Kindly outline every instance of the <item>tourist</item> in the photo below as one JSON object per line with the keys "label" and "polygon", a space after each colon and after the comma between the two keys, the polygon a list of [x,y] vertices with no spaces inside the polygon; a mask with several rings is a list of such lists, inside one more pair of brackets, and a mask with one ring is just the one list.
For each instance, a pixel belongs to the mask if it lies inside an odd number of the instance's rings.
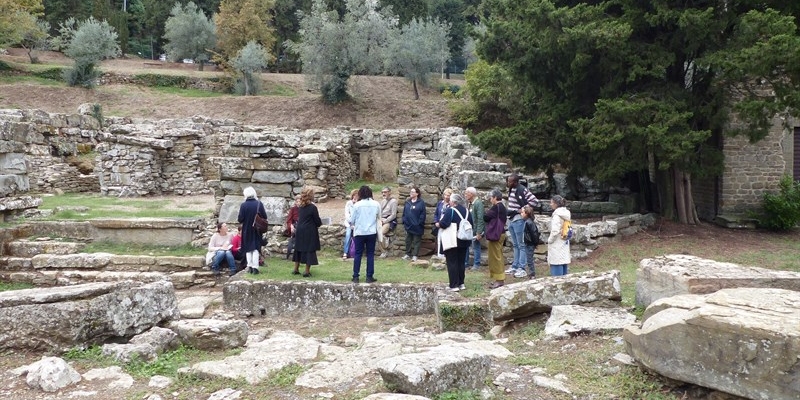
{"label": "tourist", "polygon": [[408,260],[409,258],[413,261],[417,261],[422,235],[424,232],[424,227],[426,216],[426,207],[423,201],[419,197],[420,193],[418,187],[412,186],[409,191],[409,197],[405,202],[402,220],[406,232],[405,251],[404,260]]}
{"label": "tourist", "polygon": [[352,208],[356,202],[358,198],[358,189],[353,189],[350,193],[350,199],[346,202],[345,207],[345,212],[344,217],[343,224],[345,228],[345,236],[344,240],[343,249],[342,261],[346,261],[348,257],[349,250],[352,238],[352,229],[349,222],[352,212]]}
{"label": "tourist", "polygon": [[208,250],[215,253],[214,254],[211,267],[215,276],[220,276],[220,265],[223,260],[225,260],[229,268],[229,276],[233,276],[236,272],[236,266],[232,252],[232,245],[231,243],[233,236],[229,234],[227,224],[222,222],[216,224],[216,231],[212,236],[208,245]]}
{"label": "tourist", "polygon": [[232,237],[231,242],[232,247],[231,249],[234,259],[237,263],[241,263],[244,259],[244,255],[241,251],[241,233],[242,229],[240,224],[237,227],[237,233]]}
{"label": "tourist", "polygon": [[469,187],[463,192],[467,203],[467,207],[472,215],[474,221],[473,230],[475,237],[472,241],[470,248],[468,248],[464,267],[466,270],[469,266],[469,254],[471,249],[473,256],[473,263],[472,270],[476,271],[479,270],[481,263],[481,239],[483,238],[485,227],[484,218],[484,207],[483,202],[477,197],[477,190],[473,187]]}
{"label": "tourist", "polygon": [[509,222],[508,226],[509,236],[511,240],[513,249],[513,260],[511,266],[504,272],[507,274],[512,274],[517,278],[526,276],[524,273],[527,262],[524,241],[524,221],[520,215],[519,211],[524,205],[538,206],[538,201],[534,195],[525,187],[519,183],[519,175],[513,174],[507,178],[508,198],[507,216]]}
{"label": "tourist", "polygon": [[437,257],[441,259],[444,257],[440,250],[441,248],[441,237],[438,235],[439,231],[439,221],[443,213],[446,209],[450,207],[450,197],[452,193],[452,189],[446,188],[443,192],[442,196],[442,200],[437,203],[434,214],[434,221],[433,219],[434,226],[432,230],[432,234],[437,237]]}
{"label": "tourist", "polygon": [[309,187],[304,187],[301,192],[298,208],[298,220],[296,225],[295,236],[296,241],[293,255],[294,267],[292,274],[299,275],[299,266],[302,262],[305,266],[305,270],[302,277],[311,277],[310,266],[319,264],[316,252],[320,250],[321,247],[318,229],[322,224],[317,207],[313,202],[314,197],[314,193],[313,189]]}
{"label": "tourist", "polygon": [[243,195],[245,200],[240,207],[237,220],[242,226],[242,240],[241,251],[244,252],[248,273],[255,274],[259,274],[259,262],[260,250],[262,246],[262,234],[253,226],[256,214],[266,219],[267,217],[266,211],[263,205],[256,197],[256,191],[251,187],[246,187],[243,191]]}
{"label": "tourist", "polygon": [[378,229],[378,225],[381,219],[381,208],[379,203],[372,199],[373,194],[369,186],[363,185],[358,192],[358,200],[353,207],[349,222],[353,229],[353,239],[355,242],[355,253],[353,267],[353,273],[352,282],[359,283],[360,270],[361,264],[361,258],[365,253],[367,259],[366,282],[371,283],[377,281],[374,277],[374,260]]}
{"label": "tourist", "polygon": [[526,274],[524,268],[519,275],[515,274],[515,277],[522,277],[529,276],[529,279],[535,279],[535,265],[534,252],[538,242],[539,231],[536,225],[533,209],[530,205],[526,205],[521,209],[520,213],[525,222],[524,229],[524,240],[527,265],[528,270]]}
{"label": "tourist", "polygon": [[391,196],[391,189],[388,187],[384,187],[381,192],[383,198],[380,203],[381,213],[381,227],[383,240],[380,244],[382,252],[380,256],[381,258],[385,258],[388,254],[389,248],[389,241],[388,234],[396,228],[397,222],[396,216],[397,214],[397,200]]}
{"label": "tourist", "polygon": [[295,236],[296,226],[298,221],[299,215],[299,208],[300,200],[301,196],[299,194],[295,196],[295,201],[293,205],[290,209],[287,216],[286,221],[286,227],[285,229],[288,234],[289,238],[287,242],[287,246],[286,257],[287,260],[293,256],[296,240]]}
{"label": "tourist", "polygon": [[[456,292],[466,289],[464,283],[465,275],[464,264],[468,248],[471,244],[471,240],[464,240],[456,238],[454,247],[447,248],[449,243],[452,243],[452,235],[450,238],[442,236],[442,250],[445,256],[448,274],[449,284],[450,290]],[[463,219],[473,223],[472,215],[468,211],[466,207],[464,198],[458,194],[452,194],[450,197],[450,208],[444,212],[439,222],[440,230],[440,234],[446,235],[450,235],[454,234],[452,228],[448,231],[447,228],[454,224],[456,233]]]}
{"label": "tourist", "polygon": [[505,232],[506,209],[503,203],[503,194],[499,189],[493,189],[490,194],[490,201],[492,205],[486,213],[484,217],[488,252],[488,261],[490,278],[494,281],[489,288],[494,289],[503,286],[505,277],[504,269],[504,263],[502,249],[506,237]]}
{"label": "tourist", "polygon": [[566,199],[559,195],[555,195],[551,197],[550,205],[553,210],[548,241],[548,252],[547,259],[550,266],[551,276],[559,276],[568,274],[568,265],[571,261],[570,247],[569,241],[561,236],[562,227],[565,221],[571,221],[571,213],[566,207]]}

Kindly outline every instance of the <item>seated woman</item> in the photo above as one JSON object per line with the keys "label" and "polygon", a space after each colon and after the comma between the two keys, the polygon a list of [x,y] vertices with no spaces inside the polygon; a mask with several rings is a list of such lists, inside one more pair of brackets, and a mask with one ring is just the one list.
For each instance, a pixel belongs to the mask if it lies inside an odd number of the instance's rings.
{"label": "seated woman", "polygon": [[230,271],[228,275],[232,276],[237,272],[232,250],[231,252],[232,246],[231,242],[233,236],[228,233],[227,223],[216,223],[217,231],[210,239],[208,247],[209,253],[213,252],[212,265],[211,267],[215,276],[220,276],[220,266],[223,259],[226,261]]}
{"label": "seated woman", "polygon": [[232,237],[231,242],[232,247],[231,249],[234,259],[237,263],[241,263],[244,258],[244,253],[241,252],[241,239],[242,229],[240,224],[237,228],[237,233]]}

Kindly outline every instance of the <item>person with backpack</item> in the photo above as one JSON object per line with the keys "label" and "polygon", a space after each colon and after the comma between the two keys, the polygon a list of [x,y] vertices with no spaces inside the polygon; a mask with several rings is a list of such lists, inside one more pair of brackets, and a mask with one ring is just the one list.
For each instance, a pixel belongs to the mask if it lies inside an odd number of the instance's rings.
{"label": "person with backpack", "polygon": [[523,269],[513,276],[520,278],[527,276],[531,279],[535,279],[535,264],[534,253],[535,249],[540,242],[538,225],[537,226],[533,212],[533,208],[528,204],[521,209],[521,215],[525,222],[524,231],[524,239],[528,273]]}
{"label": "person with backpack", "polygon": [[566,207],[566,199],[559,195],[554,195],[551,199],[550,204],[553,209],[549,236],[547,241],[548,245],[548,252],[547,259],[550,266],[551,276],[560,276],[568,274],[568,265],[571,261],[569,241],[571,218],[571,213]]}
{"label": "person with backpack", "polygon": [[509,275],[513,275],[518,278],[526,276],[525,271],[527,263],[527,258],[524,241],[524,231],[525,223],[520,214],[520,209],[527,205],[534,207],[538,207],[539,200],[524,186],[519,182],[521,178],[516,174],[512,174],[507,178],[508,198],[507,216],[508,220],[508,232],[512,243],[513,253],[513,260],[511,266],[504,272]]}
{"label": "person with backpack", "polygon": [[[456,292],[467,289],[464,284],[465,276],[465,271],[464,266],[468,248],[471,244],[473,236],[472,229],[473,220],[471,214],[465,206],[465,199],[459,194],[454,193],[450,197],[450,207],[444,211],[439,222],[440,234],[445,235],[453,235],[446,238],[443,236],[441,241],[447,267],[450,290]],[[455,230],[450,226],[456,223]]]}
{"label": "person with backpack", "polygon": [[419,198],[420,190],[416,186],[412,186],[409,190],[409,196],[404,205],[404,209],[402,217],[402,222],[406,232],[405,249],[405,255],[402,257],[404,261],[410,259],[417,262],[417,257],[419,252],[422,236],[424,232],[424,228],[426,216],[426,207],[423,201]]}

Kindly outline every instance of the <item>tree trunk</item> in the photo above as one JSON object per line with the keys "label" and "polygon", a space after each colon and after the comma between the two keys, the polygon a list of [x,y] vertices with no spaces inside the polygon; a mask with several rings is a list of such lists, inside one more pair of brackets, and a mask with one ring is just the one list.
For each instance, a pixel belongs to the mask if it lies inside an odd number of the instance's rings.
{"label": "tree trunk", "polygon": [[201,60],[199,62],[199,68],[198,66],[199,69],[197,70],[202,71],[204,70],[204,62],[205,61]]}
{"label": "tree trunk", "polygon": [[246,72],[243,74],[244,90],[244,96],[250,95],[249,94],[249,79],[248,75]]}
{"label": "tree trunk", "polygon": [[419,99],[419,95],[417,86],[416,81],[417,80],[413,80],[412,83],[414,91],[414,95],[415,95],[414,99],[417,100]]}
{"label": "tree trunk", "polygon": [[675,207],[679,223],[695,225],[699,223],[699,219],[693,199],[690,174],[674,167],[671,169],[673,178],[673,182],[675,190],[674,196],[675,202]]}
{"label": "tree trunk", "polygon": [[657,210],[660,210],[662,217],[669,219],[675,219],[675,192],[673,184],[674,180],[671,171],[658,170],[655,175],[656,177],[656,193],[658,206]]}

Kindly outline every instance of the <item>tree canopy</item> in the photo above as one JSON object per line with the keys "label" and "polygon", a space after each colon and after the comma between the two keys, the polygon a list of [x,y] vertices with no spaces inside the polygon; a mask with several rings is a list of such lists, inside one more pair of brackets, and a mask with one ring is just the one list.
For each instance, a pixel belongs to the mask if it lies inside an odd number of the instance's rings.
{"label": "tree canopy", "polygon": [[[620,0],[579,2],[560,0],[484,0],[487,31],[478,44],[479,54],[489,62],[503,67],[519,89],[516,110],[504,110],[505,120],[493,128],[472,135],[473,140],[484,149],[509,157],[517,164],[536,169],[568,168],[572,176],[585,175],[613,183],[627,173],[645,173],[654,178],[657,189],[656,209],[687,222],[697,221],[692,213],[691,176],[718,172],[722,159],[715,141],[722,134],[744,134],[756,141],[764,136],[774,113],[799,109],[800,43],[794,16],[765,7],[763,1],[695,1],[691,2]],[[737,124],[731,124],[730,115],[735,115]]]}
{"label": "tree canopy", "polygon": [[429,84],[431,71],[439,69],[450,57],[450,52],[448,46],[448,37],[449,25],[430,18],[421,20],[414,18],[394,34],[390,40],[386,54],[386,66],[388,72],[399,74],[412,82],[414,91],[415,99],[419,99],[419,95],[417,85],[428,86]]}
{"label": "tree canopy", "polygon": [[176,3],[170,14],[170,18],[166,21],[164,37],[167,41],[165,48],[169,57],[174,60],[188,58],[200,61],[200,65],[209,58],[209,49],[213,49],[216,43],[215,28],[213,23],[192,1],[184,6]]}
{"label": "tree canopy", "polygon": [[275,39],[274,30],[271,24],[272,17],[270,13],[275,4],[275,0],[221,0],[219,13],[214,18],[217,29],[218,47],[226,59],[231,59],[251,40],[261,45],[266,49],[272,49]]}

